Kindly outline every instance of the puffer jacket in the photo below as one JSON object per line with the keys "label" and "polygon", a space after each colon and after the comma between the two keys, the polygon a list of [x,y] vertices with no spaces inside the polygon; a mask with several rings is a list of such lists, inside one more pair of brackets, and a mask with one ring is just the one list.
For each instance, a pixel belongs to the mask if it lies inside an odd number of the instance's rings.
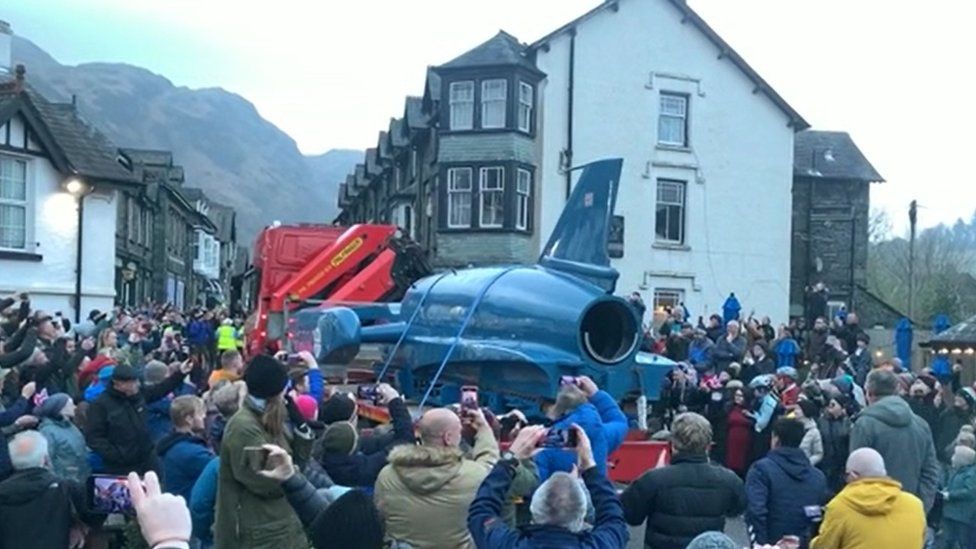
{"label": "puffer jacket", "polygon": [[48,440],[48,448],[51,461],[51,470],[60,478],[74,481],[83,484],[89,475],[88,452],[84,436],[71,420],[60,418],[51,418],[47,417],[42,419],[37,429]]}
{"label": "puffer jacket", "polygon": [[[600,473],[605,475],[609,456],[622,444],[628,429],[627,419],[613,398],[604,391],[599,391],[591,397],[589,402],[582,405],[569,414],[555,421],[550,428],[570,429],[573,424],[579,425],[586,433],[591,443],[595,463]],[[559,471],[570,472],[578,459],[574,451],[550,448],[544,450],[535,456],[540,481],[544,482],[553,473]]]}
{"label": "puffer jacket", "polygon": [[851,451],[864,447],[873,448],[883,456],[889,476],[900,483],[905,490],[920,498],[928,511],[934,502],[939,476],[939,469],[931,433],[926,422],[912,412],[911,408],[900,396],[889,396],[882,398],[867,408],[858,416],[851,431],[850,446]]}
{"label": "puffer jacket", "polygon": [[289,504],[278,482],[264,477],[251,469],[245,460],[244,448],[275,444],[290,452],[296,455],[310,451],[310,442],[300,437],[271,437],[263,427],[261,411],[257,403],[248,398],[228,423],[222,441],[214,531],[215,547],[219,549],[308,549],[308,541],[301,523]]}
{"label": "puffer jacket", "polygon": [[390,452],[389,463],[381,472],[377,480],[374,495],[377,505],[386,518],[387,537],[406,543],[417,549],[473,548],[474,544],[467,526],[468,507],[474,499],[478,489],[499,456],[498,446],[490,429],[486,427],[478,431],[472,453],[474,459],[466,459],[459,448],[400,445]]}
{"label": "puffer jacket", "polygon": [[811,418],[804,418],[802,421],[805,429],[805,433],[800,445],[800,449],[804,452],[812,465],[816,466],[823,459],[824,453],[824,449],[821,434],[815,420]]}
{"label": "puffer jacket", "polygon": [[970,465],[959,469],[951,475],[947,488],[948,497],[943,504],[943,518],[970,525],[976,524],[976,465]]}
{"label": "puffer jacket", "polygon": [[827,505],[818,536],[811,541],[810,549],[866,549],[889,548],[922,548],[924,543],[926,527],[925,511],[919,498],[902,490],[902,486],[896,481],[886,478],[863,478],[849,484]]}
{"label": "puffer jacket", "polygon": [[645,533],[645,546],[656,549],[683,549],[698,535],[707,531],[723,531],[726,517],[738,516],[746,509],[746,498],[743,483],[735,473],[721,466],[710,464],[705,455],[686,455],[676,454],[671,465],[648,471],[626,489],[621,496],[626,521],[633,526],[638,526],[647,521]]}
{"label": "puffer jacket", "polygon": [[826,503],[828,492],[824,474],[813,466],[803,451],[797,448],[781,447],[771,450],[767,456],[753,464],[746,477],[746,489],[748,506],[745,517],[747,525],[751,531],[754,543],[773,544],[787,534],[800,537],[804,544],[808,541],[812,523],[805,514],[804,508],[812,506],[820,507]]}

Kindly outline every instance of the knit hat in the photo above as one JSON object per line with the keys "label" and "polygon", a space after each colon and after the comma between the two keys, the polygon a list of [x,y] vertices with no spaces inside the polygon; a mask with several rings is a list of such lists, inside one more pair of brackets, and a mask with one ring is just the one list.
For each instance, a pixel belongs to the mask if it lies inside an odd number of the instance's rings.
{"label": "knit hat", "polygon": [[953,455],[951,460],[952,466],[957,468],[976,464],[976,450],[962,445],[957,445],[954,449]]}
{"label": "knit hat", "polygon": [[134,368],[126,364],[122,364],[115,367],[111,378],[114,381],[130,381],[138,379],[137,373]]}
{"label": "knit hat", "polygon": [[318,410],[317,404],[314,398],[308,395],[301,395],[295,400],[295,404],[302,416],[308,421],[313,421]]}
{"label": "knit hat", "polygon": [[55,418],[59,416],[62,410],[70,400],[69,394],[61,393],[56,393],[47,398],[38,406],[34,410],[34,415],[41,417],[48,417]]}
{"label": "knit hat", "polygon": [[935,389],[937,383],[937,379],[933,376],[931,374],[927,374],[923,373],[918,376],[917,381],[921,381],[928,387],[930,391]]}
{"label": "knit hat", "polygon": [[244,378],[249,394],[255,398],[266,399],[280,394],[286,387],[288,380],[285,367],[272,357],[267,355],[257,355],[248,364],[245,371]]}
{"label": "knit hat", "polygon": [[355,411],[356,405],[352,398],[344,393],[338,392],[323,403],[320,408],[319,421],[327,425],[342,421],[348,421]]}
{"label": "knit hat", "polygon": [[971,411],[976,408],[976,391],[969,387],[965,387],[959,393],[968,404]]}
{"label": "knit hat", "polygon": [[737,549],[737,546],[733,540],[723,533],[715,531],[703,533],[694,538],[687,547],[687,549]]}
{"label": "knit hat", "polygon": [[797,406],[802,410],[804,417],[816,420],[819,414],[819,408],[816,403],[810,400],[803,399],[797,402]]}
{"label": "knit hat", "polygon": [[340,421],[330,425],[322,436],[322,449],[324,454],[349,455],[355,450],[358,440],[358,434],[354,426],[347,421]]}

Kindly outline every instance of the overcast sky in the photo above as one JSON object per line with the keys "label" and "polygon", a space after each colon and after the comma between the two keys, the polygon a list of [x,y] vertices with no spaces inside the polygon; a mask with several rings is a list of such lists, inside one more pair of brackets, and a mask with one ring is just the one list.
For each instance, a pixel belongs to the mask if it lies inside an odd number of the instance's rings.
{"label": "overcast sky", "polygon": [[[304,153],[319,153],[332,148],[365,148],[375,143],[376,133],[402,112],[404,95],[421,93],[425,67],[445,62],[504,29],[529,43],[596,5],[600,0],[394,0],[242,2],[231,0],[3,0],[0,17],[10,22],[15,32],[34,41],[61,62],[116,61],[142,66],[167,77],[176,84],[193,88],[218,86],[240,94],[255,104],[261,114],[293,137]],[[872,203],[889,211],[899,233],[907,226],[907,206],[912,197],[920,202],[919,222],[924,226],[970,217],[976,209],[976,183],[969,160],[976,156],[976,105],[972,83],[976,35],[970,27],[976,18],[976,3],[953,0],[930,0],[924,3],[877,0],[690,0],[690,4],[817,129],[847,130],[888,183],[874,186]]]}

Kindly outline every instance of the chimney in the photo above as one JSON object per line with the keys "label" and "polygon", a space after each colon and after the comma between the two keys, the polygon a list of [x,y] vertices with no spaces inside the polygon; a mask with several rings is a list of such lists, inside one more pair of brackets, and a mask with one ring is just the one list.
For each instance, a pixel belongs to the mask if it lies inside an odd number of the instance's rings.
{"label": "chimney", "polygon": [[12,38],[13,34],[9,23],[5,21],[0,20],[0,74],[10,74],[12,67]]}

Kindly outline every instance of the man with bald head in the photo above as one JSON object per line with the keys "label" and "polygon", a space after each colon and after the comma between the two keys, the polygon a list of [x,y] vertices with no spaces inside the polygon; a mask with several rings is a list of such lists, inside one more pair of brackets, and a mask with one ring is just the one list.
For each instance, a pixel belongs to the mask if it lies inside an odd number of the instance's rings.
{"label": "man with bald head", "polygon": [[386,532],[389,537],[408,544],[417,549],[438,548],[473,548],[474,544],[467,526],[467,513],[480,485],[499,458],[498,444],[480,408],[463,412],[476,430],[475,442],[469,460],[460,449],[462,423],[457,414],[447,409],[433,409],[424,414],[417,426],[420,444],[398,446],[390,452],[387,465],[381,472],[375,485],[375,499],[386,520]]}
{"label": "man with bald head", "polygon": [[925,543],[926,523],[925,513],[921,500],[913,494],[903,491],[900,483],[888,477],[883,457],[873,448],[860,448],[851,453],[846,464],[847,485],[827,506],[820,533],[811,543],[811,549],[867,549],[871,548],[920,549]]}

